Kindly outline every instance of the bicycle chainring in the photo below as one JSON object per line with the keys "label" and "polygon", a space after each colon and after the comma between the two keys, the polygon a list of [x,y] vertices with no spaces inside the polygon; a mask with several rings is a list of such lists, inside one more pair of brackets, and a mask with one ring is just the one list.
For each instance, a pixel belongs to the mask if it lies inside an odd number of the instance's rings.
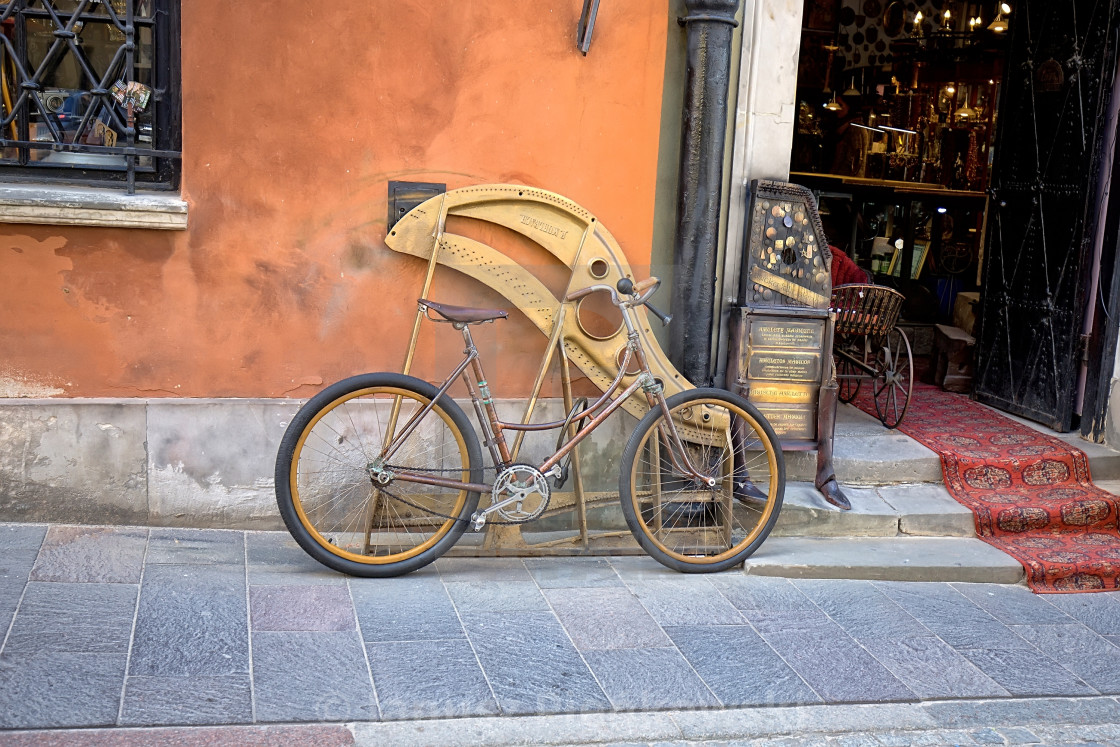
{"label": "bicycle chainring", "polygon": [[543,514],[549,504],[550,489],[545,475],[533,466],[522,464],[515,464],[499,472],[492,491],[492,503],[495,512],[508,522],[515,523],[522,523],[534,520]]}

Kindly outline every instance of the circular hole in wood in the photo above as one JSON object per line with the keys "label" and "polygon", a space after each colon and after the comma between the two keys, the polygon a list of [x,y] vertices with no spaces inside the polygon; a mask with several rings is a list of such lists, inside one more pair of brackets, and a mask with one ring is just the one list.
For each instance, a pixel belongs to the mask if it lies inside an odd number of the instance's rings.
{"label": "circular hole in wood", "polygon": [[605,291],[597,291],[579,300],[576,313],[577,324],[581,331],[589,337],[596,340],[605,340],[613,338],[623,330],[623,322],[620,310],[612,303],[609,293]]}
{"label": "circular hole in wood", "polygon": [[597,279],[601,279],[605,277],[609,271],[609,265],[605,259],[599,258],[593,258],[588,265],[588,269],[591,276]]}

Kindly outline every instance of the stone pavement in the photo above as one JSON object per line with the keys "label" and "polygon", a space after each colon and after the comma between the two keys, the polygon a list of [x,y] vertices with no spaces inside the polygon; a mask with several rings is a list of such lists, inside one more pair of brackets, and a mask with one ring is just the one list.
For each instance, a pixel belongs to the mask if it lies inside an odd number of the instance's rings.
{"label": "stone pavement", "polygon": [[306,557],[285,533],[179,529],[3,524],[0,535],[0,744],[298,743],[377,744],[665,744],[720,743],[851,744],[1120,743],[1120,594],[1036,595],[1017,585],[786,579],[733,572],[703,576],[676,575],[646,557],[497,559],[446,558],[413,575],[391,580],[352,579],[333,573]]}

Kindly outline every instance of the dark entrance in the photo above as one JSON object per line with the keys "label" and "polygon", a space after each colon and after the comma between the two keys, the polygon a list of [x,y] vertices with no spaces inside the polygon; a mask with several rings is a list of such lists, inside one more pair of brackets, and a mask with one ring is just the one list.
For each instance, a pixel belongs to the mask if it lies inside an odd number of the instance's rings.
{"label": "dark entrance", "polygon": [[[1037,421],[1059,431],[1071,430],[1084,344],[1082,335],[1093,266],[1094,244],[1099,217],[1101,168],[1111,169],[1104,156],[1108,130],[1117,124],[1107,116],[1116,67],[1119,0],[1020,0],[1016,4],[991,185],[977,345],[976,399]],[[1105,288],[1111,287],[1111,278],[1102,281]]]}

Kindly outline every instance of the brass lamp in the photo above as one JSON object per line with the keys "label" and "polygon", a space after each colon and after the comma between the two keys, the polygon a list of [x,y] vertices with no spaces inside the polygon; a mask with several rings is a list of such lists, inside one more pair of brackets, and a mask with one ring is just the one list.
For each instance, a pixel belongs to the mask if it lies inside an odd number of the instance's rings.
{"label": "brass lamp", "polygon": [[1001,2],[999,6],[999,10],[993,22],[988,26],[989,30],[999,33],[1007,31],[1008,27],[1008,21],[1007,17],[1011,12],[1011,8],[1009,4],[1005,2]]}

